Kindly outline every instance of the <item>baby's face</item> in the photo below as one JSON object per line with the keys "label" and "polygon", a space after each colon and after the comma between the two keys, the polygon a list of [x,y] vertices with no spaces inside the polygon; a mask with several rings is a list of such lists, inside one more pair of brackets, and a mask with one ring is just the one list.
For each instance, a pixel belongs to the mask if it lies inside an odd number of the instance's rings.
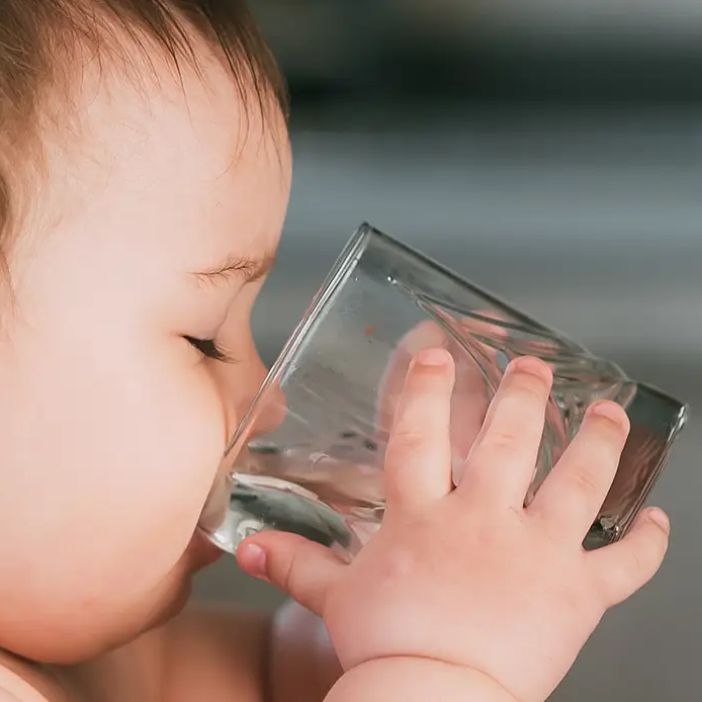
{"label": "baby's face", "polygon": [[[80,196],[81,202],[39,234],[39,225],[18,242],[11,261],[16,301],[3,320],[0,342],[0,646],[29,657],[61,663],[94,654],[157,623],[182,606],[191,574],[213,559],[213,549],[194,533],[226,443],[265,373],[252,340],[249,321],[254,302],[276,250],[289,195],[290,155],[282,118],[271,113],[264,128],[254,96],[246,111],[228,72],[211,62],[203,68],[205,83],[183,67],[183,90],[165,66],[156,65],[158,84],[148,76],[139,83],[115,75],[85,87],[78,106],[87,132],[68,148],[53,147],[51,167],[55,198]],[[213,345],[194,341],[213,339],[229,362],[205,357]]]}

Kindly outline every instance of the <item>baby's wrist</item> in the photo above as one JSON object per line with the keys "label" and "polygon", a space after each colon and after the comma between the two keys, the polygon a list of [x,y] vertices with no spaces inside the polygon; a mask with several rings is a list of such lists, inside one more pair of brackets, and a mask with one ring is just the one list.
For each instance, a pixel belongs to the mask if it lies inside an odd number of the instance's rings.
{"label": "baby's wrist", "polygon": [[464,702],[521,702],[497,681],[479,670],[425,658],[415,657],[391,657],[365,662],[347,671],[327,697],[325,702],[357,702],[369,700],[383,700],[387,702],[425,702],[433,700]]}

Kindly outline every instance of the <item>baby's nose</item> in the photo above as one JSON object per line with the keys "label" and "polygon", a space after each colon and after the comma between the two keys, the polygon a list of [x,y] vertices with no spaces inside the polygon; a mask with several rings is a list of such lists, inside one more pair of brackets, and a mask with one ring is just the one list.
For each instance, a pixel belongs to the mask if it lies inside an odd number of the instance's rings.
{"label": "baby's nose", "polygon": [[[262,394],[256,405],[252,419],[253,425],[249,427],[247,433],[250,438],[273,431],[282,423],[286,410],[285,395],[279,387],[276,379],[272,379],[263,389]],[[238,408],[238,413],[240,421],[244,418],[262,387],[268,374],[268,370],[259,355],[255,352],[253,361],[247,369],[247,389]]]}

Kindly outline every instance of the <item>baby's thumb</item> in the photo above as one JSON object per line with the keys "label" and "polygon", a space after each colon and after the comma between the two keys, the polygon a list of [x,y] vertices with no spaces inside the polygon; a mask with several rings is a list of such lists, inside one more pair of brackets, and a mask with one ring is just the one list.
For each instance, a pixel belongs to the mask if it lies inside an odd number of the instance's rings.
{"label": "baby's thumb", "polygon": [[237,559],[240,566],[247,574],[267,581],[287,593],[301,605],[319,616],[323,616],[324,604],[330,588],[343,576],[346,564],[329,549],[297,535],[279,532],[263,532],[244,540],[237,550]]}

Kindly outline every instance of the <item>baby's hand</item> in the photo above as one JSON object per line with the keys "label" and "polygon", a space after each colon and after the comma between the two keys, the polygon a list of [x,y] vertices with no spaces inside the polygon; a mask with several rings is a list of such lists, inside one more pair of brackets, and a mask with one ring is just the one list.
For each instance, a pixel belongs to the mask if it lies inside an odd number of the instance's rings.
{"label": "baby's hand", "polygon": [[289,534],[261,533],[243,543],[238,556],[246,571],[265,577],[322,616],[345,671],[376,659],[413,658],[445,662],[486,676],[519,702],[542,702],[560,682],[607,609],[630,596],[654,575],[668,546],[668,521],[660,511],[646,510],[622,542],[588,553],[581,544],[608,492],[629,428],[624,410],[610,402],[591,406],[580,432],[527,508],[523,502],[533,475],[551,380],[549,368],[537,359],[523,358],[510,365],[468,459],[459,486],[452,488],[449,432],[453,363],[449,353],[436,349],[421,352],[410,369],[386,456],[387,508],[381,529],[350,565],[343,564],[328,550]]}

